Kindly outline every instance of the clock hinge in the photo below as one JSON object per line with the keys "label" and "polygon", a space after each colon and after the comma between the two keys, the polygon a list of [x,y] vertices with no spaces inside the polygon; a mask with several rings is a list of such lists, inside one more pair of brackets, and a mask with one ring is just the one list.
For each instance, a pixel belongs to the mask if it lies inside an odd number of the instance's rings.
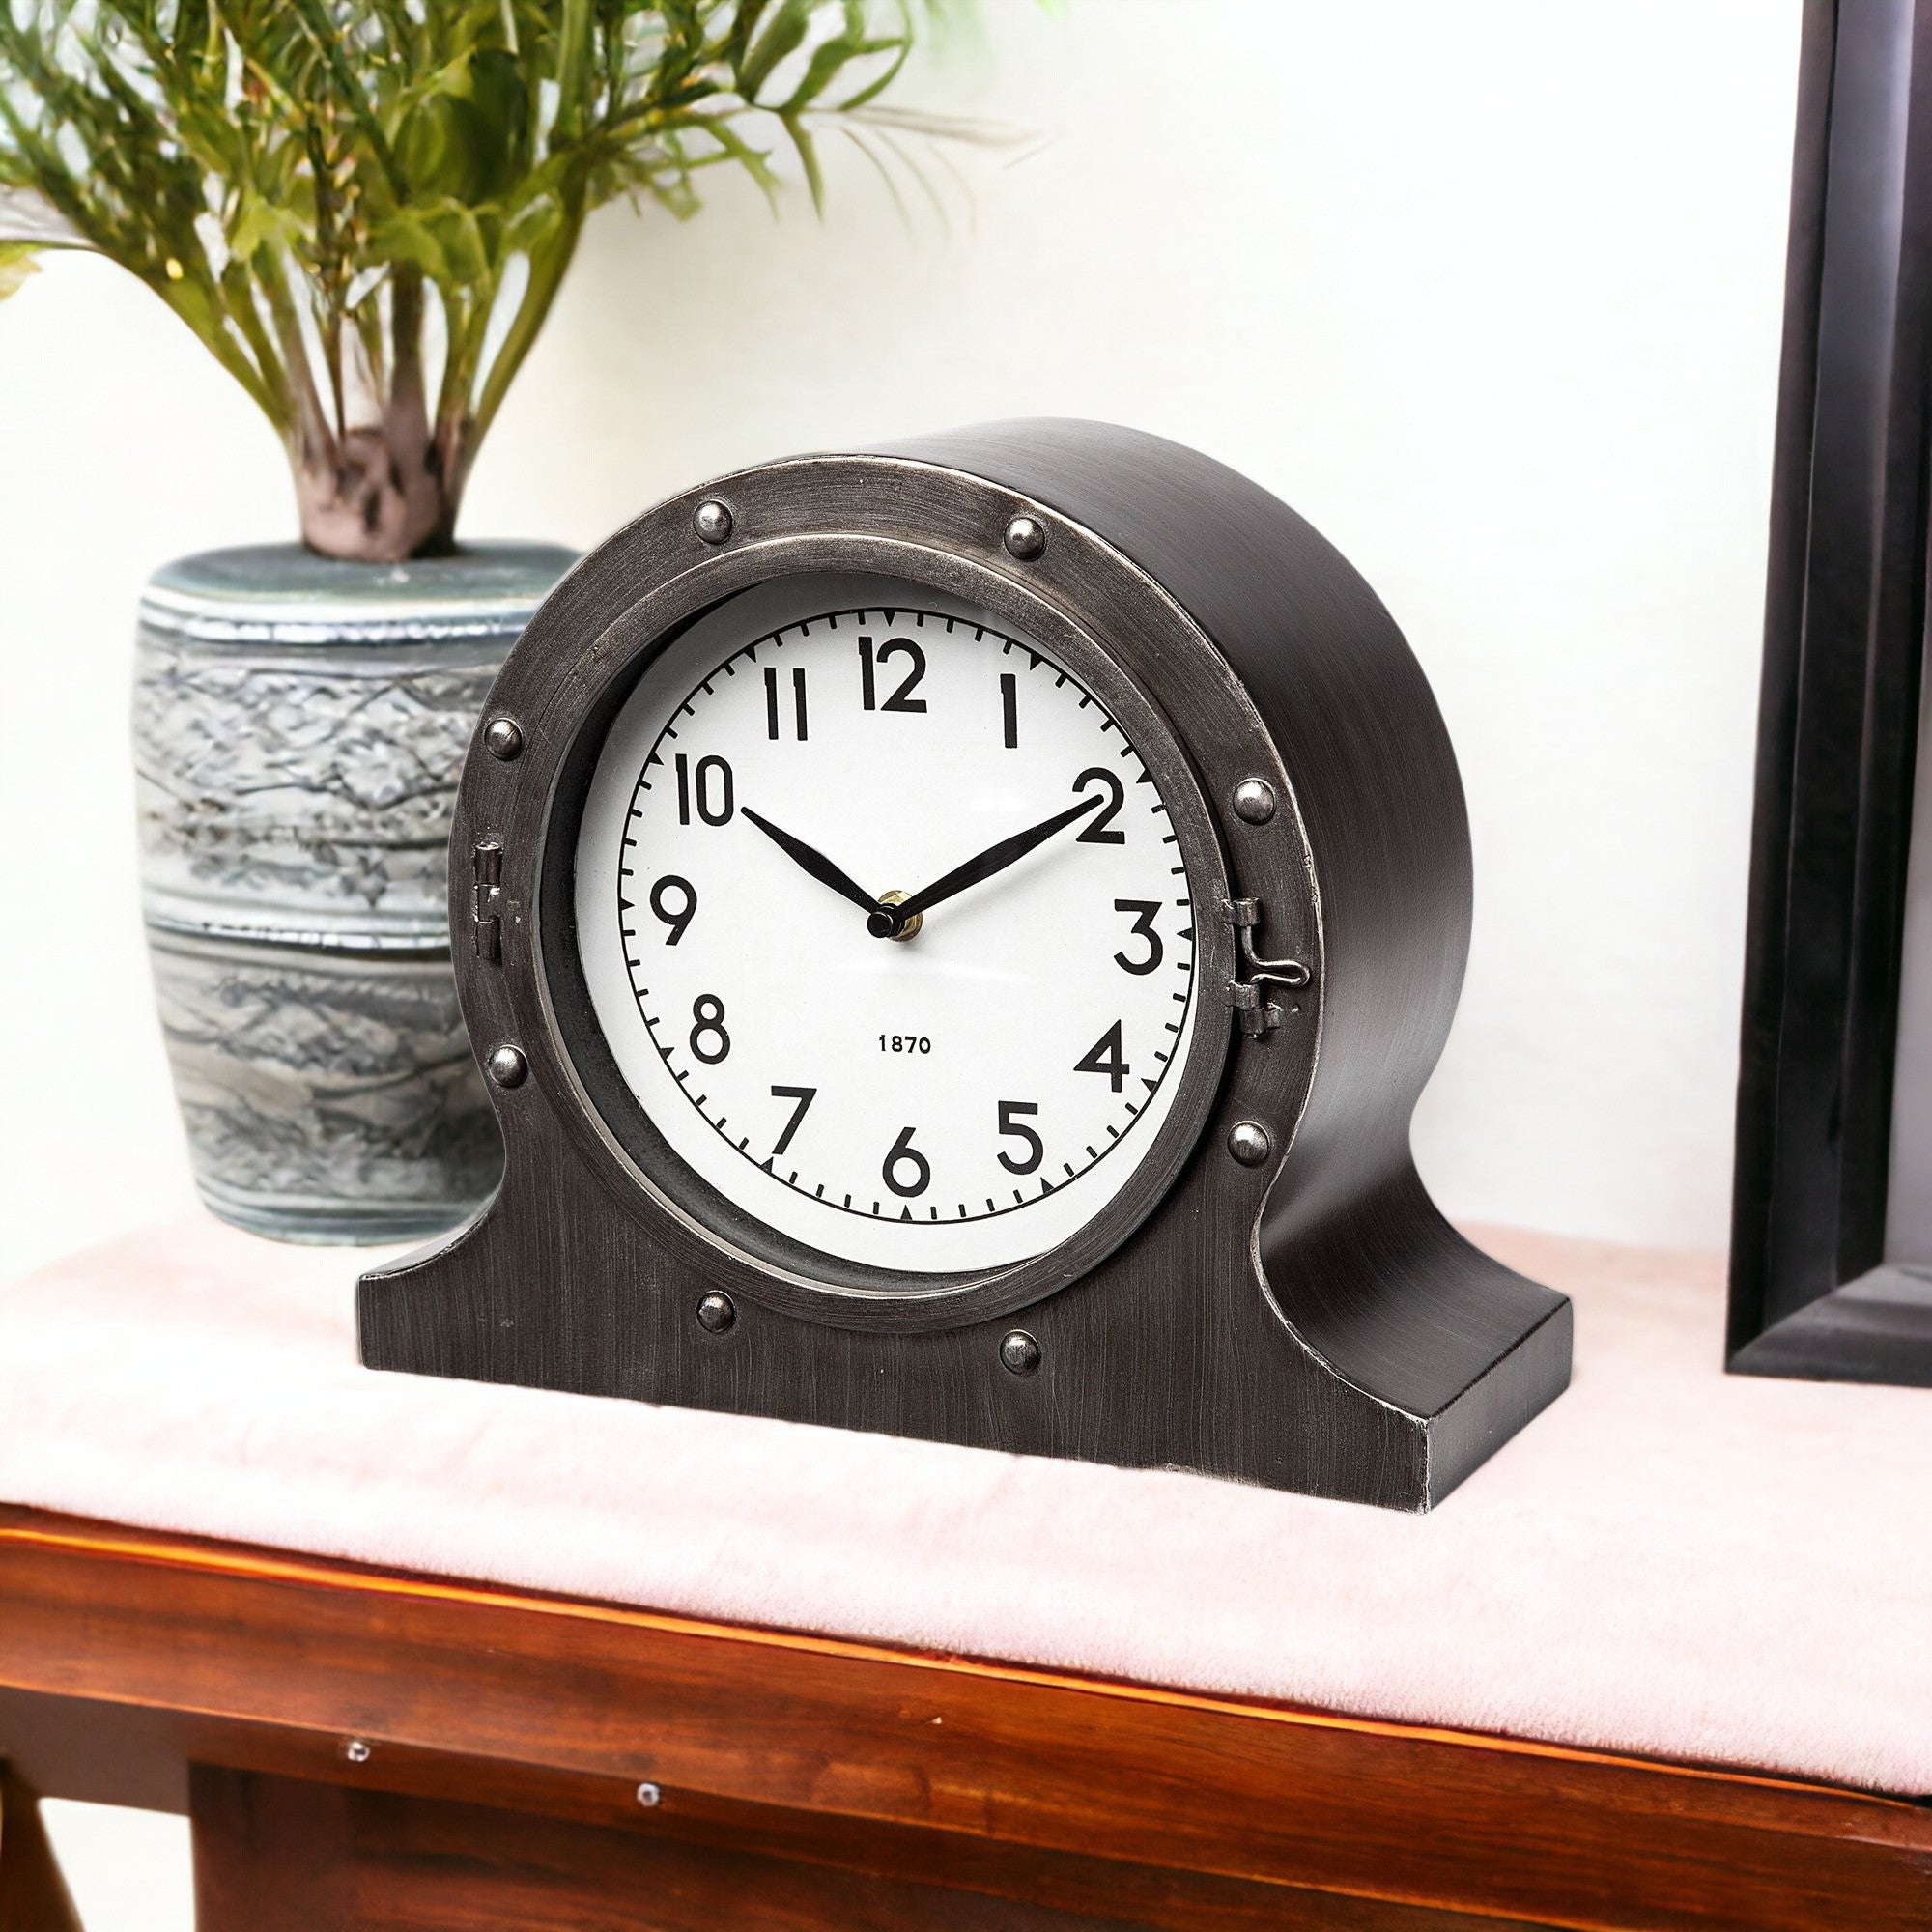
{"label": "clock hinge", "polygon": [[475,955],[487,961],[499,961],[501,952],[501,871],[503,848],[497,839],[487,839],[477,842],[472,851],[472,939]]}
{"label": "clock hinge", "polygon": [[1275,987],[1296,990],[1308,986],[1312,976],[1307,965],[1293,959],[1268,959],[1257,955],[1253,935],[1263,922],[1263,906],[1257,898],[1224,900],[1222,913],[1236,933],[1236,977],[1229,986],[1230,997],[1243,1035],[1251,1038],[1263,1038],[1279,1027],[1284,1016],[1282,1006],[1266,998],[1264,988]]}

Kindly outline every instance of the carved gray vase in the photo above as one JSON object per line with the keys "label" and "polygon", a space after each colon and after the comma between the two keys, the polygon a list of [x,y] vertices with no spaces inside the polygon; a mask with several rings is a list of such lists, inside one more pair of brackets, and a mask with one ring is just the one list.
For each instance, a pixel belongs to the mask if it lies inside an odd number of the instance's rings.
{"label": "carved gray vase", "polygon": [[501,1171],[497,1131],[461,1021],[449,957],[445,846],[460,766],[491,680],[529,615],[575,557],[560,547],[500,544],[394,566],[334,562],[294,545],[229,549],[186,558],[156,574],[141,602],[132,707],[144,911],[161,1022],[200,1194],[221,1218],[282,1240],[374,1242],[423,1236],[453,1225],[490,1194]]}

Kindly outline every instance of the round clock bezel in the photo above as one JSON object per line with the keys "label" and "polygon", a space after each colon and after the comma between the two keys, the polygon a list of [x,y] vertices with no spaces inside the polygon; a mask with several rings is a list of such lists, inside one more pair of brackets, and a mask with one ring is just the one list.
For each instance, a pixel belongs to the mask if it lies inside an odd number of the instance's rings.
{"label": "round clock bezel", "polygon": [[[895,627],[964,621],[962,637],[1012,650],[1014,664],[1037,663],[1049,703],[1058,690],[1068,718],[1084,717],[1088,742],[1052,782],[1063,786],[1074,771],[1103,757],[1099,719],[1106,716],[1110,750],[1138,750],[1134,734],[1166,731],[1117,668],[1096,661],[1076,670],[1068,653],[1053,654],[1031,633],[1009,640],[992,611],[904,578],[818,572],[766,578],[705,611],[645,655],[644,668],[616,713],[594,761],[576,860],[579,958],[615,1060],[662,1137],[710,1185],[789,1241],[801,1242],[818,1278],[831,1266],[852,1271],[847,1287],[897,1293],[902,1277],[937,1293],[1023,1264],[1073,1237],[1126,1185],[1156,1140],[1175,1098],[1202,1008],[1196,973],[1196,921],[1190,911],[1166,922],[1162,979],[1118,981],[1114,965],[1073,966],[1082,934],[1065,900],[1068,886],[1077,894],[1089,863],[1076,858],[1070,834],[1061,865],[1074,869],[1046,903],[1022,897],[1015,907],[999,882],[977,892],[983,915],[1000,922],[998,948],[1031,954],[1035,990],[1042,1000],[1104,1001],[1144,1027],[1174,1016],[1159,1062],[1123,1069],[1106,1136],[1091,1119],[1082,1133],[1066,1134],[1023,1195],[1017,1182],[983,1218],[915,1201],[908,1212],[881,1184],[876,1162],[896,1127],[886,1127],[867,1177],[837,1164],[810,1169],[811,1154],[789,1156],[810,1172],[786,1174],[787,1160],[765,1160],[770,1142],[740,1135],[749,1095],[720,1098],[747,1063],[743,1031],[735,1016],[726,1042],[731,1067],[684,1054],[683,1029],[664,1027],[668,985],[710,945],[728,949],[724,985],[710,969],[671,1003],[680,1009],[699,985],[726,995],[717,1016],[741,1015],[749,999],[770,1016],[788,1010],[792,995],[785,982],[790,948],[807,943],[765,895],[789,884],[788,863],[760,839],[723,873],[704,869],[732,845],[700,829],[695,836],[704,850],[652,860],[656,872],[690,873],[713,909],[710,930],[681,952],[662,954],[650,942],[662,930],[636,911],[619,918],[611,904],[615,893],[642,899],[642,880],[624,885],[617,867],[643,863],[617,843],[627,832],[650,843],[651,801],[639,791],[646,755],[661,752],[668,776],[672,750],[657,731],[668,729],[684,751],[728,753],[738,806],[762,806],[795,826],[794,809],[812,814],[840,807],[816,796],[810,805],[772,792],[751,747],[712,741],[701,705],[709,697],[729,696],[723,674],[753,651],[763,664],[766,643],[808,628],[824,646],[827,617],[865,607],[879,618],[887,608],[896,612]],[[829,784],[855,818],[837,837],[821,818],[818,833],[839,853],[866,853],[870,842],[860,826],[907,810],[923,818],[925,835],[944,838],[918,877],[928,877],[962,855],[952,798],[936,786],[924,759],[933,750],[932,732],[973,728],[956,700],[932,696],[958,668],[948,641],[926,630],[912,630],[936,656],[929,668],[940,675],[918,705],[947,717],[901,726],[884,720],[885,742],[900,739],[895,754],[883,754],[867,727],[827,767],[820,753],[811,776],[787,780],[810,792]],[[1115,889],[1188,903],[1189,883],[1169,873],[1182,863],[1168,805],[1154,790],[1160,769],[1136,761],[1119,768],[1129,781],[1120,799],[1125,824],[1149,827],[1149,839],[1130,839],[1120,847],[1132,881],[1116,880]],[[975,1077],[962,1065],[955,1076],[919,1081],[923,1096],[908,1117],[922,1119],[921,1141],[939,1123],[954,1127],[973,1111],[956,1080]],[[974,1063],[1007,1032],[1010,1015],[1004,1002],[952,1013],[947,1032],[962,1032]],[[933,948],[946,955],[951,906],[933,916],[941,929],[903,947],[885,947],[879,967],[914,973],[909,994],[917,1003],[921,956]],[[822,939],[837,953],[838,934],[860,923],[820,886],[811,886],[812,911],[832,911],[838,925]],[[987,1122],[993,1120],[991,1092],[1034,1094],[1042,1070],[1031,1053],[1020,1058],[1029,1074],[981,1093]],[[912,1023],[902,1001],[878,989],[867,989],[881,1000],[872,1029],[897,1030]],[[766,1079],[800,1079],[787,1022],[784,1065],[760,1073],[756,1047],[749,1058],[756,1093]],[[810,730],[814,747],[835,724],[820,685]],[[1027,805],[1009,800],[1014,816],[993,821],[980,843],[1015,827]],[[996,1169],[978,1187],[961,1180],[963,1194],[1003,1192]],[[994,777],[996,768],[973,765],[965,778],[975,790]],[[1079,1166],[1078,1143],[1099,1142],[1099,1155]],[[778,727],[758,713],[759,750]],[[993,753],[1001,775],[1029,763]],[[654,713],[660,724],[639,736],[639,714]],[[798,962],[802,989],[816,976],[803,957]],[[878,954],[883,949],[858,931],[861,952]],[[849,1090],[839,1081],[829,1112],[835,1114]],[[639,1030],[638,1015],[646,1009],[657,1024]],[[729,1113],[735,1125],[723,1133],[716,1116]],[[1138,1062],[1154,1051],[1144,1041],[1139,1052],[1124,1048]],[[884,1203],[866,1199],[865,1178]],[[1178,992],[1186,1004],[1168,1006],[1169,992]],[[1173,984],[1175,966],[1184,967],[1185,979]],[[841,997],[838,1011],[860,1011]],[[654,795],[661,806],[669,794],[663,786]],[[952,1239],[964,1226],[967,1242]]]}
{"label": "round clock bezel", "polygon": [[[874,494],[865,528],[848,502],[834,527],[814,514],[797,464],[770,466],[704,495],[729,501],[734,528],[725,542],[675,541],[679,502],[650,514],[599,554],[601,611],[614,608],[607,574],[625,565],[647,585],[583,647],[568,646],[570,582],[526,635],[500,679],[491,717],[512,705],[526,745],[517,760],[505,824],[505,898],[526,923],[528,939],[502,961],[511,1010],[541,1017],[519,1034],[568,1134],[618,1194],[661,1211],[660,1233],[692,1265],[695,1291],[716,1287],[791,1315],[836,1326],[934,1329],[1012,1313],[1063,1289],[1118,1248],[1157,1206],[1198,1150],[1225,1078],[1234,1037],[1228,989],[1236,975],[1234,931],[1219,909],[1231,895],[1226,843],[1177,712],[1216,718],[1212,740],[1249,743],[1264,769],[1280,773],[1264,726],[1219,653],[1155,582],[1079,526],[980,479],[878,459],[839,458],[840,468],[892,470],[895,489]],[[1022,1262],[964,1275],[915,1274],[847,1263],[779,1233],[696,1175],[657,1130],[618,1072],[592,1012],[574,941],[574,860],[582,802],[611,723],[652,661],[707,610],[769,579],[854,572],[892,578],[975,604],[1058,659],[1115,713],[1168,802],[1197,908],[1194,995],[1201,1003],[1171,1108],[1126,1183],[1072,1236]],[[1017,511],[1037,516],[1050,537],[1045,558],[1016,562],[1003,547],[1003,531]],[[521,1096],[502,1094],[499,1107],[508,1121]]]}
{"label": "round clock bezel", "polygon": [[[1213,1010],[1233,966],[1227,927],[1211,911],[1228,894],[1225,857],[1199,783],[1173,726],[1118,659],[1066,614],[997,572],[948,553],[873,537],[829,536],[745,546],[708,572],[702,601],[646,595],[606,630],[611,677],[590,707],[558,777],[571,782],[568,799],[555,789],[546,826],[534,935],[549,1023],[583,1110],[613,1141],[630,1176],[727,1258],[753,1270],[737,1287],[754,1299],[819,1320],[932,1316],[934,1326],[1011,1313],[1083,1274],[1132,1233],[1171,1185],[1196,1142],[1218,1091],[1230,1042],[1227,1017]],[[574,870],[579,813],[611,724],[652,663],[698,618],[741,591],[776,579],[839,575],[858,571],[958,597],[1037,642],[1107,705],[1153,777],[1176,829],[1191,893],[1210,916],[1197,921],[1193,997],[1202,1000],[1166,1118],[1121,1188],[1070,1237],[1020,1263],[960,1274],[916,1273],[854,1263],[784,1235],[697,1174],[670,1145],[612,1064],[583,980],[571,916],[563,916],[556,890]]]}

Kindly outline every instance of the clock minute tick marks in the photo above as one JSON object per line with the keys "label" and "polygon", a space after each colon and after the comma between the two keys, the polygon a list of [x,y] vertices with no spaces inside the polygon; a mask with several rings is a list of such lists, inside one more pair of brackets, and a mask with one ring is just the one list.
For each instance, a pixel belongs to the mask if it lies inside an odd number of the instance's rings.
{"label": "clock minute tick marks", "polygon": [[[833,634],[841,631],[840,612],[833,611],[807,617],[739,647],[723,665],[715,665],[705,677],[686,693],[681,702],[668,716],[672,722],[660,730],[659,740],[639,766],[626,822],[647,815],[640,801],[653,790],[646,773],[667,761],[668,754],[662,748],[684,733],[703,727],[706,720],[717,717],[728,730],[731,712],[699,712],[698,705],[719,701],[725,679],[734,679],[738,662],[757,663],[757,652],[769,643],[774,651],[793,645],[802,653],[815,645],[820,652],[833,647]],[[1015,649],[1026,659],[1030,671],[1048,670],[1050,687],[1043,681],[1040,689],[1058,693],[1071,687],[1070,716],[1078,713],[1090,722],[1083,727],[1101,736],[1118,735],[1123,740],[1118,755],[1124,759],[1136,760],[1136,752],[1124,729],[1115,732],[1117,721],[1107,708],[1079,679],[1037,650],[980,624],[958,621],[949,614],[923,612],[908,607],[893,606],[852,611],[850,614],[858,624],[875,628],[930,629],[951,638],[956,631],[963,640],[958,648],[965,649],[963,639],[969,627],[975,643],[995,642],[1000,646],[997,659],[1010,662]],[[1069,810],[1038,822],[1021,834],[1011,834],[939,880],[921,896],[933,906],[990,881],[1045,838],[1106,803],[1105,797],[1083,796]],[[753,1170],[765,1172],[800,1198],[816,1203],[828,1211],[865,1212],[852,1205],[852,1197],[846,1193],[842,1210],[836,1208],[837,1196],[828,1194],[825,1179],[801,1179],[799,1169],[781,1174],[773,1160],[750,1154],[752,1136],[731,1137],[721,1134],[721,1138],[742,1155]],[[1018,1212],[1074,1183],[1086,1170],[1069,1159],[1061,1158],[1065,1179],[1060,1184],[1041,1177],[1037,1194],[1030,1196],[1022,1189],[1013,1189],[1014,1207],[1000,1209],[997,1197],[985,1197],[987,1217]],[[1090,1167],[1121,1142],[1127,1129],[1121,1122],[1093,1120],[1089,1131],[1096,1133],[1094,1142],[1076,1142]],[[680,1057],[683,1044],[681,1023],[668,1037],[653,1024],[647,1022],[650,1034],[667,1067],[677,1072],[677,1087],[691,1099],[691,1087],[685,1069],[673,1069],[673,1062]],[[724,754],[729,753],[730,763],[737,766],[738,791],[743,794],[757,768],[747,754],[733,749],[729,739],[718,745],[712,755],[728,782],[728,773]],[[914,1207],[904,1205],[896,1222],[885,1216],[883,1201],[873,1203],[869,1219],[896,1227],[946,1225],[936,1204],[927,1203],[927,1221],[919,1224]],[[708,904],[715,902],[696,861],[685,857],[681,846],[674,857],[659,863],[676,866],[681,872],[689,872],[695,885],[680,884],[680,897],[686,891]],[[1165,814],[1166,802],[1161,799],[1152,774],[1141,760],[1135,775],[1136,786],[1144,784],[1155,788],[1155,798],[1147,808],[1151,818]],[[932,678],[929,690],[943,697],[950,696],[943,689],[947,674],[956,675],[957,667],[965,661],[934,659],[932,668],[942,673]],[[732,813],[721,789],[716,793],[713,811],[704,815],[704,824],[714,827],[728,824]],[[1190,977],[1193,969],[1192,957],[1182,956],[1180,940],[1170,940],[1172,969]],[[1010,696],[1003,698],[1008,707],[1007,748],[1017,751],[1021,749],[1016,740],[1015,697]],[[737,806],[736,815],[746,815],[775,838],[779,831],[746,806]],[[1027,753],[1036,757],[1041,755],[1041,745],[1052,743],[1052,728],[1043,728],[1043,736],[1034,736]],[[1128,1125],[1143,1113],[1143,1105],[1122,1099],[1118,1102]],[[726,1005],[741,1016],[734,1026],[742,1022],[743,1006],[728,982],[723,987]],[[955,1224],[980,1218],[964,1200],[955,1203]],[[871,899],[868,893],[857,890],[849,895],[870,909],[868,919],[880,909],[879,901]],[[1100,823],[1110,826],[1121,810],[1119,803],[1110,807]],[[1152,1054],[1164,1076],[1171,1057],[1166,1053]],[[739,1041],[741,1064],[753,1035],[745,1034]],[[1148,1080],[1143,1074],[1142,1083],[1149,1094],[1154,1093],[1161,1082]],[[683,926],[688,921],[677,923],[677,932],[666,942],[674,945],[683,937]],[[696,1110],[703,1114],[709,1096],[700,1096],[692,1102]],[[706,966],[706,997],[715,997],[709,990],[714,968]],[[1011,691],[1016,681],[1009,674],[999,680],[1002,686]],[[623,927],[623,936],[638,941],[638,927]],[[778,841],[811,851],[786,835]],[[929,1140],[914,1143],[915,1149],[926,1145],[937,1157],[939,1151]],[[709,848],[713,851],[740,852],[744,848],[720,846]],[[693,826],[693,819],[681,814],[678,821],[681,826]],[[705,1113],[707,1124],[723,1129],[723,1118],[713,1122]],[[689,953],[677,955],[677,963],[684,963],[695,955]],[[935,701],[928,716],[942,711],[943,704]],[[654,841],[664,835],[646,832],[642,836]],[[764,673],[767,686],[776,674],[769,669]],[[634,963],[629,968],[635,977],[641,969]],[[1190,948],[1194,936],[1190,928],[1185,942]],[[1170,845],[1179,842],[1170,835],[1164,841]],[[818,642],[815,633],[825,633],[825,642]],[[1123,818],[1120,822],[1131,830],[1131,819]],[[1171,1024],[1166,1029],[1172,1036],[1179,1030]],[[901,904],[911,902],[905,896],[895,895]],[[807,673],[795,670],[794,676],[801,678]],[[628,952],[623,956],[630,962],[634,956]],[[623,867],[624,874],[630,875],[632,868]],[[1077,758],[1077,752],[1063,754]],[[723,1044],[723,1024],[718,1031]],[[942,919],[952,918],[952,914],[941,914]],[[958,1158],[956,1151],[947,1157]],[[834,870],[827,860],[824,867]],[[836,745],[838,732],[832,733]],[[1002,1144],[1010,1150],[1011,1141]],[[1158,829],[1150,824],[1149,833]],[[814,861],[821,855],[810,853]],[[943,664],[952,670],[940,669]],[[1176,900],[1178,906],[1187,901]]]}

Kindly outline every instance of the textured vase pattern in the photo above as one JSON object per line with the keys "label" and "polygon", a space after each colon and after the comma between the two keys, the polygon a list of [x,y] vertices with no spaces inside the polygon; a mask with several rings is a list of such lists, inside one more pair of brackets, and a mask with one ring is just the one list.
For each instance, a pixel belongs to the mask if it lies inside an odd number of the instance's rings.
{"label": "textured vase pattern", "polygon": [[161,1022],[201,1194],[224,1219],[287,1239],[376,1241],[423,1236],[452,1225],[490,1194],[501,1167],[496,1125],[461,1022],[448,949],[446,842],[462,760],[494,674],[532,611],[572,558],[552,547],[501,546],[393,568],[335,564],[290,546],[213,553],[158,573],[141,604],[133,712],[144,902]]}

